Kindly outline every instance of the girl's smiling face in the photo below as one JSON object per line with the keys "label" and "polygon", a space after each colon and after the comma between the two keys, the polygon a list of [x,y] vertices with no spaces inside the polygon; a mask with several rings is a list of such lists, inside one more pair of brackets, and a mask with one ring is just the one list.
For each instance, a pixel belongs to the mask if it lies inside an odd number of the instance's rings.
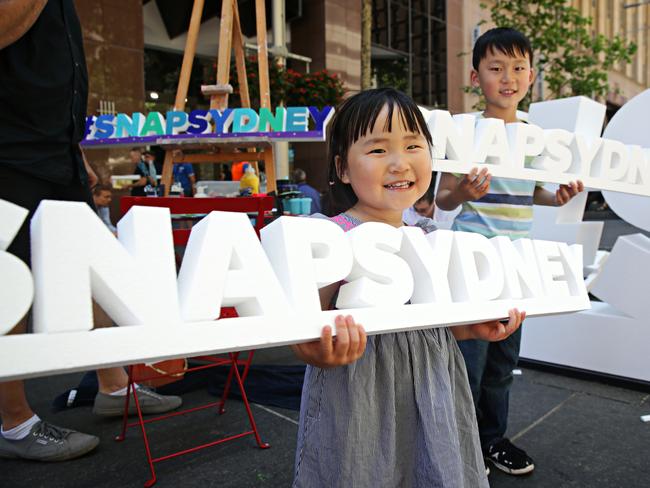
{"label": "girl's smiling face", "polygon": [[388,107],[384,107],[372,128],[349,147],[346,164],[342,165],[339,158],[338,164],[341,181],[350,185],[359,200],[349,212],[363,221],[376,221],[383,222],[396,226],[402,226],[402,212],[416,202],[427,190],[431,181],[432,164],[429,145],[423,134],[411,132],[406,129],[398,109],[393,110],[390,133],[387,128]]}

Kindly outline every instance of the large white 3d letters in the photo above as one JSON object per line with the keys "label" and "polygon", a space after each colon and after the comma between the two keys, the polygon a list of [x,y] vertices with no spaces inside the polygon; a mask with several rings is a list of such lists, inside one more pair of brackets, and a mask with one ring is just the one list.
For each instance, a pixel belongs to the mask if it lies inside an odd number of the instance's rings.
{"label": "large white 3d letters", "polygon": [[[650,151],[646,150],[649,144],[647,140],[634,144],[625,143],[618,137],[599,138],[605,106],[584,97],[574,97],[564,99],[532,104],[530,108],[529,124],[504,124],[503,120],[491,118],[475,120],[473,115],[465,114],[452,117],[446,111],[421,109],[433,137],[433,170],[456,173],[468,173],[473,167],[486,165],[493,176],[557,183],[566,183],[580,179],[590,188],[650,196]],[[590,128],[599,123],[596,137],[578,131],[570,132],[565,127],[579,125]],[[546,124],[540,127],[533,122],[537,119],[545,119]],[[526,164],[527,156],[534,158],[530,165]]]}
{"label": "large white 3d letters", "polygon": [[402,233],[397,229],[386,224],[372,222],[355,228],[347,232],[348,237],[354,257],[354,263],[350,274],[347,279],[348,283],[341,286],[336,304],[338,309],[402,305],[408,301],[412,295],[414,284],[411,272],[406,262],[396,254],[401,249]]}
{"label": "large white 3d letters", "polygon": [[452,267],[449,277],[453,296],[455,301],[487,301],[500,297],[504,284],[504,275],[500,258],[496,250],[485,236],[476,233],[456,232],[454,238],[454,244],[452,248],[452,260],[456,266]]}
{"label": "large white 3d letters", "polygon": [[93,326],[91,295],[118,325],[125,326],[146,324],[164,327],[179,323],[180,319],[176,289],[176,278],[169,210],[160,208],[134,207],[118,224],[119,242],[85,203],[43,201],[31,221],[32,263],[35,284],[34,331],[46,333],[90,330]]}
{"label": "large white 3d letters", "polygon": [[[586,191],[584,197],[575,199],[566,206],[559,209],[535,208],[533,237],[583,244],[585,268],[591,293],[602,301],[592,303],[592,309],[575,314],[532,318],[523,330],[521,356],[530,359],[650,382],[650,356],[648,350],[650,335],[646,310],[648,282],[650,274],[650,239],[641,234],[628,235],[619,237],[610,253],[597,250],[604,222],[582,222]],[[596,147],[604,116],[604,107],[594,102],[580,104],[562,112],[557,101],[531,105],[530,120],[546,129],[557,127],[581,134],[583,142],[582,151],[603,171],[623,173],[624,162],[614,153],[621,150],[621,145],[608,148]],[[637,183],[649,180],[647,147],[649,143],[646,118],[650,108],[650,90],[646,90],[626,103],[609,122],[603,136],[626,146],[632,155],[628,162],[626,179]],[[621,218],[642,229],[650,232],[650,197],[604,191],[605,200]],[[612,155],[602,156],[608,150]]]}
{"label": "large white 3d letters", "polygon": [[178,287],[182,313],[184,320],[193,322],[213,320],[219,317],[221,306],[235,306],[239,316],[280,316],[286,313],[288,303],[280,287],[276,277],[262,249],[246,214],[214,211],[193,227],[178,278]]}
{"label": "large white 3d letters", "polygon": [[[117,365],[304,342],[318,338],[324,325],[332,325],[337,314],[350,314],[371,334],[500,319],[515,305],[533,315],[583,310],[589,303],[581,275],[581,254],[569,252],[567,245],[532,241],[507,244],[463,232],[438,231],[425,235],[420,228],[397,228],[381,223],[365,223],[346,233],[330,220],[282,217],[265,228],[259,241],[245,213],[212,212],[192,229],[178,277],[176,277],[169,211],[163,208],[135,207],[118,223],[119,240],[114,237],[94,213],[83,203],[44,201],[32,221],[33,267],[36,292],[33,305],[36,333],[0,336],[0,381]],[[0,252],[3,306],[8,296],[13,302],[2,308],[2,334],[6,334],[24,313],[31,303],[31,276],[27,267],[6,253]],[[1,222],[0,243],[7,246],[26,212],[0,201]],[[337,300],[338,310],[321,310],[318,289],[343,280]],[[93,329],[91,297],[112,317],[119,327]],[[234,306],[240,315],[236,318],[218,319],[221,306]]]}
{"label": "large white 3d letters", "polygon": [[410,302],[414,304],[423,303],[451,303],[452,299],[448,280],[448,276],[451,252],[454,236],[454,231],[440,230],[425,235],[419,227],[401,227],[403,235],[402,244],[399,254],[409,265],[413,273],[414,289]]}
{"label": "large white 3d letters", "polygon": [[295,311],[320,311],[321,307],[318,290],[323,287],[346,278],[350,272],[354,260],[343,230],[333,222],[322,219],[301,219],[290,217],[281,217],[261,230],[261,242],[277,276],[284,285],[284,289]]}

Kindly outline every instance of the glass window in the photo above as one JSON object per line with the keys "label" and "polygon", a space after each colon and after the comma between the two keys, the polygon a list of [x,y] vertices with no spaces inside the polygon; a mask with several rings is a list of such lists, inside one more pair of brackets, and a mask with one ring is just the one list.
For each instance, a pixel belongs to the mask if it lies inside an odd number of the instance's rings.
{"label": "glass window", "polygon": [[416,102],[424,105],[445,107],[447,103],[446,22],[445,0],[373,0],[373,22],[372,31],[373,53],[372,65],[374,78],[379,86],[391,86],[409,92]]}

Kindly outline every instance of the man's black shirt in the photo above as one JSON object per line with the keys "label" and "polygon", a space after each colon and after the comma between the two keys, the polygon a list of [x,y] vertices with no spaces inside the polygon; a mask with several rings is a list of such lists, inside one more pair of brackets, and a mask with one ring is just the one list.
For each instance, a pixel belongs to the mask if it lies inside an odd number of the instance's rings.
{"label": "man's black shirt", "polygon": [[83,47],[81,27],[72,0],[49,0],[33,26],[19,39],[0,51],[0,163],[49,181],[66,184],[76,177],[86,180],[86,174],[78,146],[84,135],[88,90],[88,78]]}

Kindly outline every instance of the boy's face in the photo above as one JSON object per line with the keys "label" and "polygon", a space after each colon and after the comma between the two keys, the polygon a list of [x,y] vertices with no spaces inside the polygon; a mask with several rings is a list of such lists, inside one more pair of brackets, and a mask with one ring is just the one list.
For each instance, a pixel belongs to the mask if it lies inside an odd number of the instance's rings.
{"label": "boy's face", "polygon": [[478,71],[472,69],[471,78],[472,85],[480,88],[486,98],[487,108],[501,112],[505,111],[515,113],[520,102],[525,96],[534,79],[534,74],[530,64],[530,60],[526,54],[517,51],[514,57],[498,50],[488,49],[485,57],[480,60]]}

